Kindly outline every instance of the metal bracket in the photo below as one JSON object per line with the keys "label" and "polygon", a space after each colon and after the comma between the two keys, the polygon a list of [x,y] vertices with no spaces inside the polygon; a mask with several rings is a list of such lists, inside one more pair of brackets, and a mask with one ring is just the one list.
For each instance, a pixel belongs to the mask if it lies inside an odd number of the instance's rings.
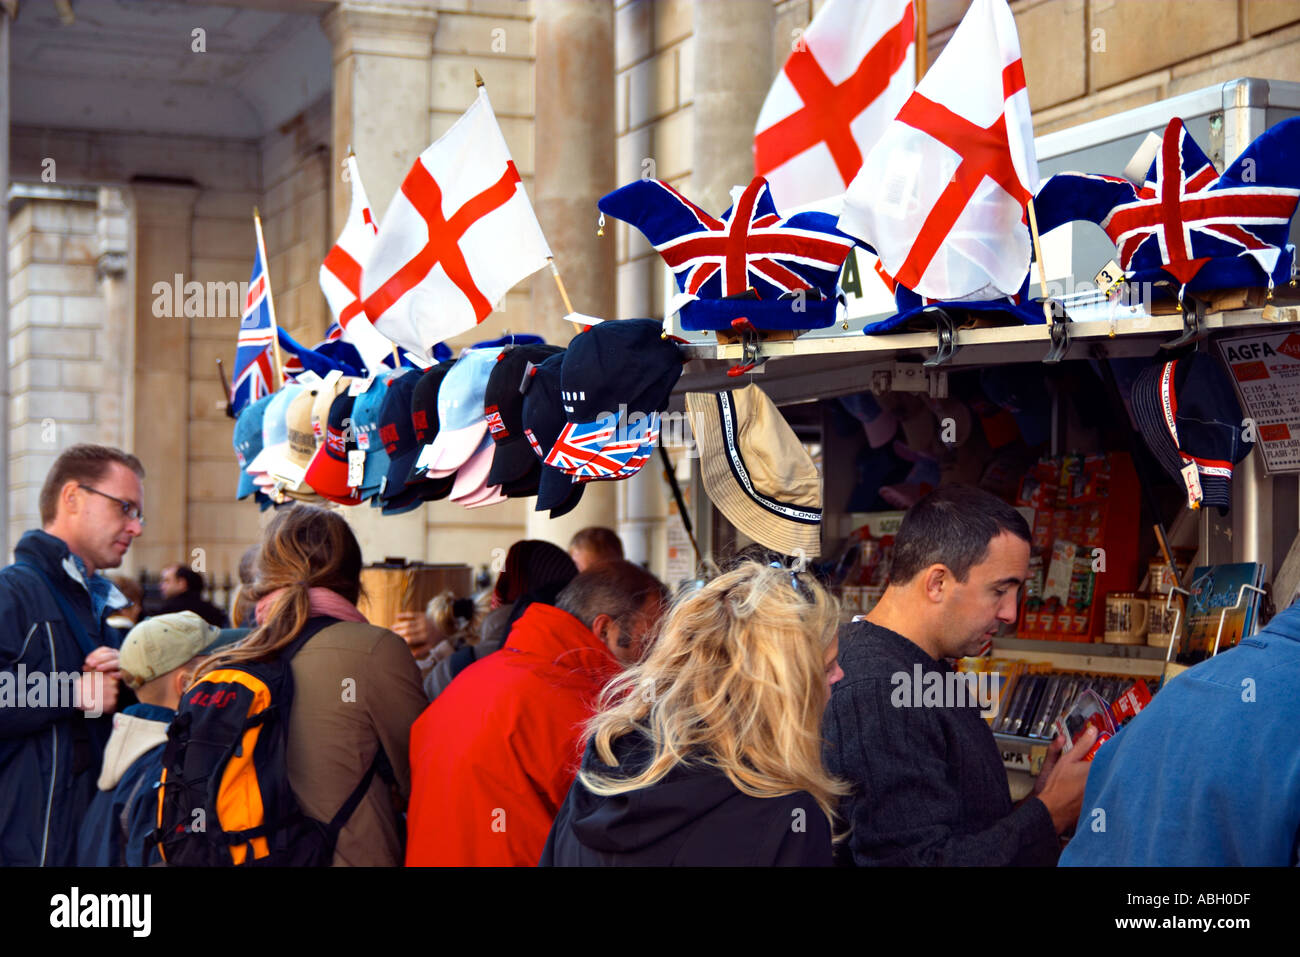
{"label": "metal bracket", "polygon": [[924,313],[935,320],[938,335],[937,350],[934,355],[923,361],[922,365],[927,368],[934,368],[945,364],[951,361],[957,350],[957,325],[952,316],[945,308],[933,308]]}
{"label": "metal bracket", "polygon": [[1161,343],[1160,348],[1167,350],[1173,350],[1205,338],[1207,331],[1205,327],[1206,302],[1201,298],[1194,296],[1185,296],[1180,301],[1183,319],[1183,332],[1173,340]]}
{"label": "metal bracket", "polygon": [[727,376],[734,378],[759,371],[768,358],[760,354],[759,345],[759,338],[756,328],[746,319],[733,320],[732,327],[741,332],[742,357],[740,363],[731,367],[726,370]]}
{"label": "metal bracket", "polygon": [[1062,315],[1049,325],[1049,334],[1051,342],[1051,347],[1042,361],[1045,364],[1058,364],[1065,358],[1071,343],[1070,331],[1071,321],[1068,316]]}

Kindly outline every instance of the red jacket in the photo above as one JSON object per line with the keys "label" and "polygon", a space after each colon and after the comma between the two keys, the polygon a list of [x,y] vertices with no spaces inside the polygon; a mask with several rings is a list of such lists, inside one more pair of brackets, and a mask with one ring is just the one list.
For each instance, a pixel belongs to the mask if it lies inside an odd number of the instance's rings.
{"label": "red jacket", "polygon": [[429,706],[412,727],[410,741],[412,788],[408,814],[407,866],[536,865],[557,812],[573,781],[581,759],[582,725],[591,717],[599,690],[620,671],[620,663],[580,621],[553,606],[533,603],[515,624],[503,648],[468,667]]}

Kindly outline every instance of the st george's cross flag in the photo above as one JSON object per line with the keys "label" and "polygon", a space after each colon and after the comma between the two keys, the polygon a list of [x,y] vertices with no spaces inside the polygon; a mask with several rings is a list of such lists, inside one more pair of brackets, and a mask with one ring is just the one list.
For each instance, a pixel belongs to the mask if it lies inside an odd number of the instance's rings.
{"label": "st george's cross flag", "polygon": [[[360,178],[355,156],[349,155],[346,161],[347,175],[351,190],[351,201],[347,220],[335,244],[326,257],[319,271],[319,284],[334,316],[339,337],[355,346],[369,369],[377,369],[392,353],[393,343],[375,330],[365,314],[360,298],[362,267],[373,250],[377,230],[369,203]],[[327,333],[327,341],[333,337]]]}
{"label": "st george's cross flag", "polygon": [[1030,263],[1031,244],[1025,209],[1039,183],[1028,96],[1014,18],[1005,0],[974,0],[950,41],[866,159],[845,198],[839,229],[873,246],[885,271],[901,284],[927,298],[952,301],[993,299],[1014,295],[1020,289]]}
{"label": "st george's cross flag", "polygon": [[482,322],[511,287],[548,263],[551,253],[496,120],[485,89],[480,86],[477,100],[448,131],[418,157],[384,215],[373,249],[363,268],[361,288],[365,313],[377,330],[404,348],[421,355],[429,355],[433,346]]}
{"label": "st george's cross flag", "polygon": [[829,0],[795,42],[792,53],[777,76],[758,117],[753,145],[756,175],[766,177],[778,208],[798,207],[843,194],[870,151],[913,90],[915,71],[914,4],[909,0]]}

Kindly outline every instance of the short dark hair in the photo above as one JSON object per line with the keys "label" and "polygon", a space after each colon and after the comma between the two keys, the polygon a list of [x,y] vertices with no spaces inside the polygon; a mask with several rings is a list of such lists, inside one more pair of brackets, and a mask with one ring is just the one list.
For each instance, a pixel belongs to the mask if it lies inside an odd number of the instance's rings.
{"label": "short dark hair", "polygon": [[1031,531],[1023,516],[1006,502],[983,490],[967,485],[948,485],[935,490],[920,500],[907,511],[895,536],[891,560],[890,577],[891,583],[904,584],[933,564],[944,564],[962,582],[966,581],[972,567],[986,559],[990,542],[1001,533],[1008,532],[1028,543],[1032,543]]}
{"label": "short dark hair", "polygon": [[556,607],[571,614],[589,628],[600,614],[608,615],[616,621],[624,635],[628,634],[630,621],[650,601],[667,602],[668,590],[654,575],[637,565],[622,560],[597,565],[578,575],[561,590],[555,601]]}
{"label": "short dark hair", "polygon": [[623,546],[617,534],[609,528],[600,526],[592,526],[580,530],[571,538],[569,549],[579,548],[591,552],[601,561],[623,560],[624,556]]}
{"label": "short dark hair", "polygon": [[173,566],[175,576],[186,583],[187,591],[197,595],[202,593],[205,583],[204,576],[189,566],[178,564]]}
{"label": "short dark hair", "polygon": [[116,462],[131,470],[143,481],[145,474],[143,466],[136,456],[112,447],[84,443],[71,446],[57,457],[46,477],[39,496],[40,517],[43,525],[49,525],[56,518],[60,491],[69,480],[84,483],[96,482],[104,477],[112,463]]}

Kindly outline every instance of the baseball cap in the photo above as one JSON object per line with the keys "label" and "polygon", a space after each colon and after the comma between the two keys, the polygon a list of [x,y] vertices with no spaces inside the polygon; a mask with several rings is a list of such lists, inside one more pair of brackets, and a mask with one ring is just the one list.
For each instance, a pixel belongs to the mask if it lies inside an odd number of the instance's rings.
{"label": "baseball cap", "polygon": [[1154,364],[1137,376],[1132,389],[1132,406],[1141,434],[1155,457],[1174,480],[1183,483],[1182,469],[1194,462],[1205,506],[1214,506],[1226,513],[1230,506],[1233,467],[1248,455],[1253,445],[1243,440],[1241,429],[1244,416],[1228,375],[1212,355],[1194,352],[1176,360]]}
{"label": "baseball cap", "polygon": [[464,464],[479,447],[488,428],[483,412],[486,387],[500,347],[492,346],[468,350],[452,367],[438,387],[437,402],[440,430],[427,450],[420,454],[419,464],[432,472],[446,474]]}
{"label": "baseball cap", "polygon": [[449,477],[436,481],[424,479],[410,480],[412,466],[420,452],[421,446],[417,443],[411,411],[411,400],[422,375],[408,374],[395,379],[390,385],[381,410],[379,435],[389,460],[389,467],[380,497],[385,506],[401,508],[412,502],[428,501],[444,497],[450,492],[454,480]]}
{"label": "baseball cap", "polygon": [[362,501],[359,491],[348,486],[348,452],[356,447],[355,433],[351,419],[356,398],[345,390],[334,397],[329,406],[323,438],[306,470],[305,481],[319,494],[340,504],[355,505]]}
{"label": "baseball cap", "polygon": [[129,687],[137,688],[168,673],[201,654],[209,647],[220,641],[222,629],[208,623],[192,610],[149,617],[133,627],[123,641],[119,654],[120,668]]}
{"label": "baseball cap", "polygon": [[576,336],[563,356],[561,394],[566,423],[547,461],[573,474],[578,467],[588,464],[598,476],[616,476],[637,451],[653,425],[652,417],[667,409],[669,397],[682,372],[683,357],[676,343],[662,335],[662,323],[653,319],[630,319],[604,322]]}
{"label": "baseball cap", "polygon": [[497,446],[487,481],[489,485],[504,485],[524,478],[537,470],[537,459],[523,434],[523,396],[521,386],[528,363],[539,364],[550,356],[564,352],[561,346],[540,343],[511,348],[501,353],[491,371],[484,396],[484,414],[489,433]]}
{"label": "baseball cap", "polygon": [[233,448],[240,468],[236,494],[237,500],[241,500],[254,493],[255,487],[252,476],[246,471],[247,467],[261,452],[263,445],[263,436],[264,414],[275,394],[270,394],[246,405],[237,418],[232,439]]}
{"label": "baseball cap", "polygon": [[456,362],[437,363],[419,376],[412,395],[411,417],[417,444],[421,448],[407,481],[441,477],[448,474],[454,474],[455,470],[444,473],[430,473],[427,466],[422,467],[420,463],[426,448],[432,444],[441,430],[437,401],[440,386]]}
{"label": "baseball cap", "polygon": [[277,464],[287,450],[287,411],[289,403],[303,391],[305,387],[295,383],[286,385],[272,395],[263,415],[263,436],[262,449],[247,466],[246,471],[251,475],[270,473],[273,465]]}
{"label": "baseball cap", "polygon": [[270,471],[272,477],[285,483],[287,491],[313,492],[311,488],[303,488],[306,468],[315,452],[316,443],[311,424],[312,409],[320,389],[315,385],[303,389],[288,405],[285,417],[288,442],[286,451]]}
{"label": "baseball cap", "polygon": [[471,500],[482,496],[483,492],[490,487],[486,480],[491,467],[495,449],[495,445],[490,435],[485,435],[478,449],[459,469],[449,497],[453,501]]}
{"label": "baseball cap", "polygon": [[390,370],[377,375],[356,398],[353,408],[353,427],[358,450],[365,455],[363,476],[361,489],[363,496],[372,496],[378,492],[388,471],[389,460],[379,436],[379,417],[391,381],[411,371],[404,368],[397,371]]}
{"label": "baseball cap", "polygon": [[[553,446],[565,424],[565,415],[560,401],[561,371],[565,354],[555,354],[529,369],[524,380],[523,426],[525,436],[537,455],[543,459]],[[562,470],[543,462],[538,488],[536,511],[550,510],[554,519],[576,507],[585,487]]]}

